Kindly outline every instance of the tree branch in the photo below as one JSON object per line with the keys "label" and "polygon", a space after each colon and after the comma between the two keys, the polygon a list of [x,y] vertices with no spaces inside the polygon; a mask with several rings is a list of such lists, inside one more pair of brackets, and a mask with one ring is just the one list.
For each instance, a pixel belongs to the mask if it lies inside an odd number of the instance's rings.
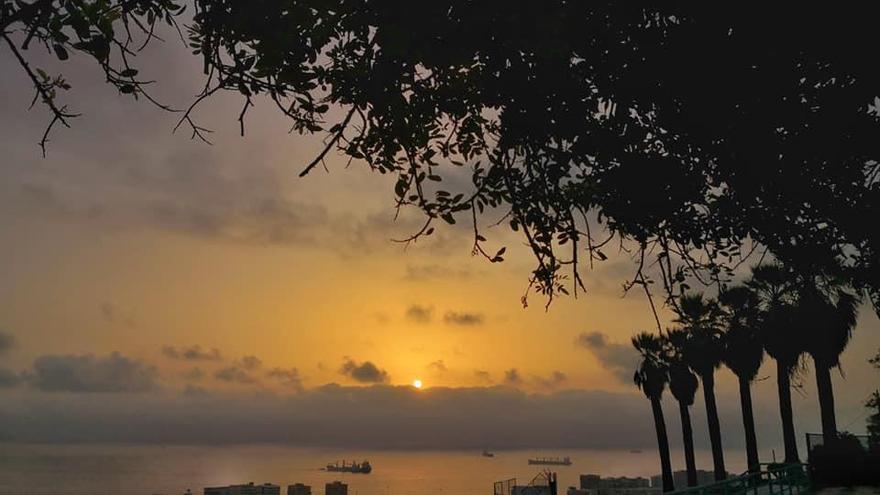
{"label": "tree branch", "polygon": [[357,106],[353,105],[331,140],[327,144],[319,155],[300,172],[299,177],[303,177],[309,173],[317,164],[322,162],[324,158],[329,151],[339,140],[344,132],[356,110]]}

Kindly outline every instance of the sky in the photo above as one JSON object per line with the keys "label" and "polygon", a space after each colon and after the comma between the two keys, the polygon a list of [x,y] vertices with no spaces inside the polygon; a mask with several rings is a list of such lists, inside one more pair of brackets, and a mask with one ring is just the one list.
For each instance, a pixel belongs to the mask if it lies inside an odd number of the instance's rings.
{"label": "sky", "polygon": [[[417,231],[420,217],[408,211],[395,220],[393,180],[330,153],[325,166],[300,179],[296,175],[321,150],[321,138],[288,133],[289,125],[264,103],[249,113],[245,138],[238,135],[239,100],[221,95],[197,111],[198,121],[213,130],[210,146],[173,129],[178,116],[116,94],[83,59],[44,68],[62,70],[74,86],[66,101],[83,114],[70,129],[56,128],[44,159],[37,144],[48,118],[39,106],[28,112],[32,91],[6,51],[0,57],[0,299],[0,440],[52,442],[137,442],[188,443],[261,442],[427,448],[554,446],[618,448],[651,447],[654,441],[649,404],[630,382],[636,359],[628,341],[636,331],[655,329],[654,317],[644,296],[620,289],[636,268],[626,252],[610,253],[609,260],[585,272],[587,295],[558,299],[546,310],[541,295],[531,295],[528,308],[519,304],[533,263],[521,239],[501,227],[487,229],[490,244],[507,247],[506,261],[495,265],[472,255],[468,228],[444,227],[435,236],[407,246],[393,241]],[[835,381],[839,426],[855,432],[864,431],[864,402],[880,376],[865,361],[880,348],[880,321],[866,306]],[[172,40],[146,52],[140,72],[160,79],[154,94],[176,107],[186,106],[201,87],[200,63]],[[773,363],[767,360],[754,387],[762,448],[780,446]],[[729,370],[718,371],[718,400],[727,442],[742,445],[736,385]],[[799,433],[819,430],[814,378],[809,371],[794,398]],[[708,445],[700,399],[693,409],[698,447]],[[676,443],[677,413],[667,394],[667,422]],[[425,384],[421,391],[410,386],[416,378]]]}

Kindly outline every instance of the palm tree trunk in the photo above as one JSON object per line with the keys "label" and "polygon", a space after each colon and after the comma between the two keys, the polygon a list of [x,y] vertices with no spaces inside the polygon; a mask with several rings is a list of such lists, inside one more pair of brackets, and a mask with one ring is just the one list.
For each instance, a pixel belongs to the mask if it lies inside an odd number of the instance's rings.
{"label": "palm tree trunk", "polygon": [[755,473],[759,471],[759,461],[757,449],[756,430],[754,420],[752,401],[750,390],[751,381],[744,377],[738,377],[740,394],[742,415],[745,435],[748,471]]}
{"label": "palm tree trunk", "polygon": [[684,402],[679,401],[679,407],[681,419],[684,452],[686,465],[687,479],[687,486],[692,487],[697,486],[697,474],[695,460],[692,425],[688,405]]}
{"label": "palm tree trunk", "polygon": [[654,419],[661,465],[661,469],[663,484],[663,492],[674,491],[674,485],[668,439],[666,427],[660,399],[659,397],[650,399]]}
{"label": "palm tree trunk", "polygon": [[833,389],[831,378],[830,367],[820,360],[814,359],[816,370],[817,390],[821,412],[821,418],[823,438],[825,444],[831,443],[837,436],[837,432],[834,402]]}
{"label": "palm tree trunk", "polygon": [[708,422],[709,433],[713,459],[715,480],[720,481],[726,479],[726,472],[724,462],[720,426],[714,392],[714,370],[702,375],[703,390]]}
{"label": "palm tree trunk", "polygon": [[796,463],[800,462],[798,453],[793,420],[793,414],[791,402],[790,377],[792,364],[787,364],[777,360],[777,378],[780,412],[782,422],[785,453],[784,463]]}

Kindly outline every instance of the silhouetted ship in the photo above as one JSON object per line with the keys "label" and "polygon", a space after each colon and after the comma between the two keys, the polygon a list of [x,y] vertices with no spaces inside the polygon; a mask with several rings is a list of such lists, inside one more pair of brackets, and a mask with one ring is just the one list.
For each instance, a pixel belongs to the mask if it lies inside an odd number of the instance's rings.
{"label": "silhouetted ship", "polygon": [[552,458],[540,458],[528,459],[528,465],[563,465],[567,466],[572,464],[571,458],[567,456],[563,458],[554,457]]}
{"label": "silhouetted ship", "polygon": [[484,450],[481,455],[484,457],[488,457],[491,458],[495,457],[495,454],[487,450]]}
{"label": "silhouetted ship", "polygon": [[364,461],[361,463],[354,462],[347,464],[343,460],[341,466],[338,461],[334,464],[327,464],[326,471],[333,472],[342,472],[368,474],[372,471],[372,467],[368,461]]}

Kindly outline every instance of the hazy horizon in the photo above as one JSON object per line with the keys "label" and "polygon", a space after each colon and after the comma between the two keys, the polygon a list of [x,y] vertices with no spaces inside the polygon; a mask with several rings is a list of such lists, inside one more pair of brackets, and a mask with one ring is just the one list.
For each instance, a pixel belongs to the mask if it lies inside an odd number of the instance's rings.
{"label": "hazy horizon", "polygon": [[[556,467],[561,488],[577,484],[579,474],[599,473],[605,476],[654,476],[657,469],[655,452],[632,453],[628,451],[562,450],[547,451],[525,450],[497,451],[494,459],[481,458],[480,450],[458,451],[382,451],[355,449],[310,449],[273,446],[200,447],[116,446],[62,446],[50,445],[19,449],[5,453],[6,462],[0,464],[0,490],[27,487],[26,493],[33,495],[82,495],[122,490],[131,495],[179,495],[188,487],[199,493],[202,487],[252,482],[281,484],[283,492],[287,485],[297,482],[311,485],[314,493],[323,493],[325,483],[340,480],[348,484],[350,491],[364,495],[425,493],[428,487],[435,487],[437,491],[471,495],[483,494],[492,489],[492,482],[514,478],[525,484],[538,472],[525,461],[535,455],[569,455],[574,465]],[[323,472],[319,467],[342,459],[370,461],[375,470],[368,475]],[[740,452],[731,449],[731,472],[740,472],[744,466]],[[697,452],[698,466],[706,470],[712,465],[710,452],[701,450]],[[673,458],[677,469],[684,465],[679,454]]]}

